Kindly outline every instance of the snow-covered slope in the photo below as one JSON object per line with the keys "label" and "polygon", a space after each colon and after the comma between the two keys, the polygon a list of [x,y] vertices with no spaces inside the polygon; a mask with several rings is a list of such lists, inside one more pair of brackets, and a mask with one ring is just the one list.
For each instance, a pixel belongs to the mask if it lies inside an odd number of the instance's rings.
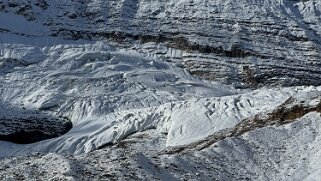
{"label": "snow-covered slope", "polygon": [[[292,0],[196,0],[184,1],[90,0],[61,1],[55,0],[2,0],[0,4],[0,141],[0,180],[61,179],[74,180],[89,179],[152,180],[156,179],[165,180],[312,180],[320,175],[319,155],[321,83],[320,60],[321,56],[321,5],[319,0],[296,1]],[[23,138],[23,142],[2,137],[9,134]],[[40,132],[46,136],[36,136]]]}

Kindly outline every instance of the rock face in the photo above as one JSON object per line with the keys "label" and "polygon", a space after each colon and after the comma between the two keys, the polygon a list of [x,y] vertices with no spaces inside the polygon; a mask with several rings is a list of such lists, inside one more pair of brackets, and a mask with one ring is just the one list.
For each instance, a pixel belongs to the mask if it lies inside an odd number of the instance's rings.
{"label": "rock face", "polygon": [[[320,68],[321,36],[321,2],[317,0],[296,1],[292,0],[242,0],[238,1],[230,0],[192,0],[188,1],[182,0],[178,1],[122,0],[112,0],[106,1],[100,0],[52,1],[40,0],[4,1],[0,2],[0,11],[11,12],[24,16],[27,20],[39,22],[48,27],[48,32],[53,36],[60,36],[71,39],[96,39],[107,38],[119,43],[119,46],[132,47],[133,44],[143,44],[149,42],[155,42],[157,46],[151,47],[140,46],[136,48],[143,52],[152,52],[167,60],[179,62],[193,74],[209,80],[217,80],[227,83],[236,83],[240,85],[260,86],[265,85],[319,85],[321,74]],[[173,54],[173,50],[179,50],[179,54]],[[0,28],[7,30],[5,26]]]}

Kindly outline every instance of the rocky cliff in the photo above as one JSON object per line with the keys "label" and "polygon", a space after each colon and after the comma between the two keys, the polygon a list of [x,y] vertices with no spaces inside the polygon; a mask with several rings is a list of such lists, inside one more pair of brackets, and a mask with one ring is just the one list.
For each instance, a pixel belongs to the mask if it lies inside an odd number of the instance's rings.
{"label": "rocky cliff", "polygon": [[[264,85],[319,85],[321,80],[320,62],[321,42],[321,2],[317,0],[194,0],[167,1],[163,0],[152,1],[148,0],[75,0],[67,1],[25,0],[19,1],[5,0],[0,3],[0,11],[18,14],[23,16],[29,21],[36,21],[47,27],[43,33],[68,39],[108,39],[117,43],[119,47],[130,49],[136,49],[141,52],[155,54],[167,61],[177,62],[190,71],[193,75],[210,80],[216,80],[241,87],[248,86],[256,87]],[[12,31],[4,27],[0,27],[2,31]]]}

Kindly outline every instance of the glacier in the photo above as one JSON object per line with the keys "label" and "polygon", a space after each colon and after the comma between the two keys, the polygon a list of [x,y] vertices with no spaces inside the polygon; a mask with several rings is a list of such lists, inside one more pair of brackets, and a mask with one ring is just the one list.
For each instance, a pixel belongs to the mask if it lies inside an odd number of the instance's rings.
{"label": "glacier", "polygon": [[[321,176],[320,167],[319,127],[321,107],[321,73],[320,69],[321,47],[321,3],[317,0],[181,0],[177,1],[121,0],[77,0],[73,1],[43,0],[2,0],[0,6],[0,180],[34,179],[53,180],[199,180],[317,180]],[[43,121],[44,126],[38,129],[45,133],[51,132],[55,136],[40,137],[36,140],[26,135],[27,144],[20,144],[1,139],[1,135],[26,130],[28,117],[36,120],[35,126]]]}

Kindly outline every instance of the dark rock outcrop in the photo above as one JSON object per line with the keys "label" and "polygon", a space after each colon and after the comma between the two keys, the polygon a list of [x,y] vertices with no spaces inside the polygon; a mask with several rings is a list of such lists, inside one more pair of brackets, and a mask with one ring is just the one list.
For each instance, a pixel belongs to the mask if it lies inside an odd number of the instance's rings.
{"label": "dark rock outcrop", "polygon": [[[51,115],[46,114],[34,111],[18,110],[12,110],[10,113],[0,112],[0,140],[12,142],[20,144],[27,144],[36,142],[60,136],[66,133],[72,128],[72,124],[70,120],[64,117],[55,117]],[[1,106],[3,109],[3,105],[0,105]]]}

